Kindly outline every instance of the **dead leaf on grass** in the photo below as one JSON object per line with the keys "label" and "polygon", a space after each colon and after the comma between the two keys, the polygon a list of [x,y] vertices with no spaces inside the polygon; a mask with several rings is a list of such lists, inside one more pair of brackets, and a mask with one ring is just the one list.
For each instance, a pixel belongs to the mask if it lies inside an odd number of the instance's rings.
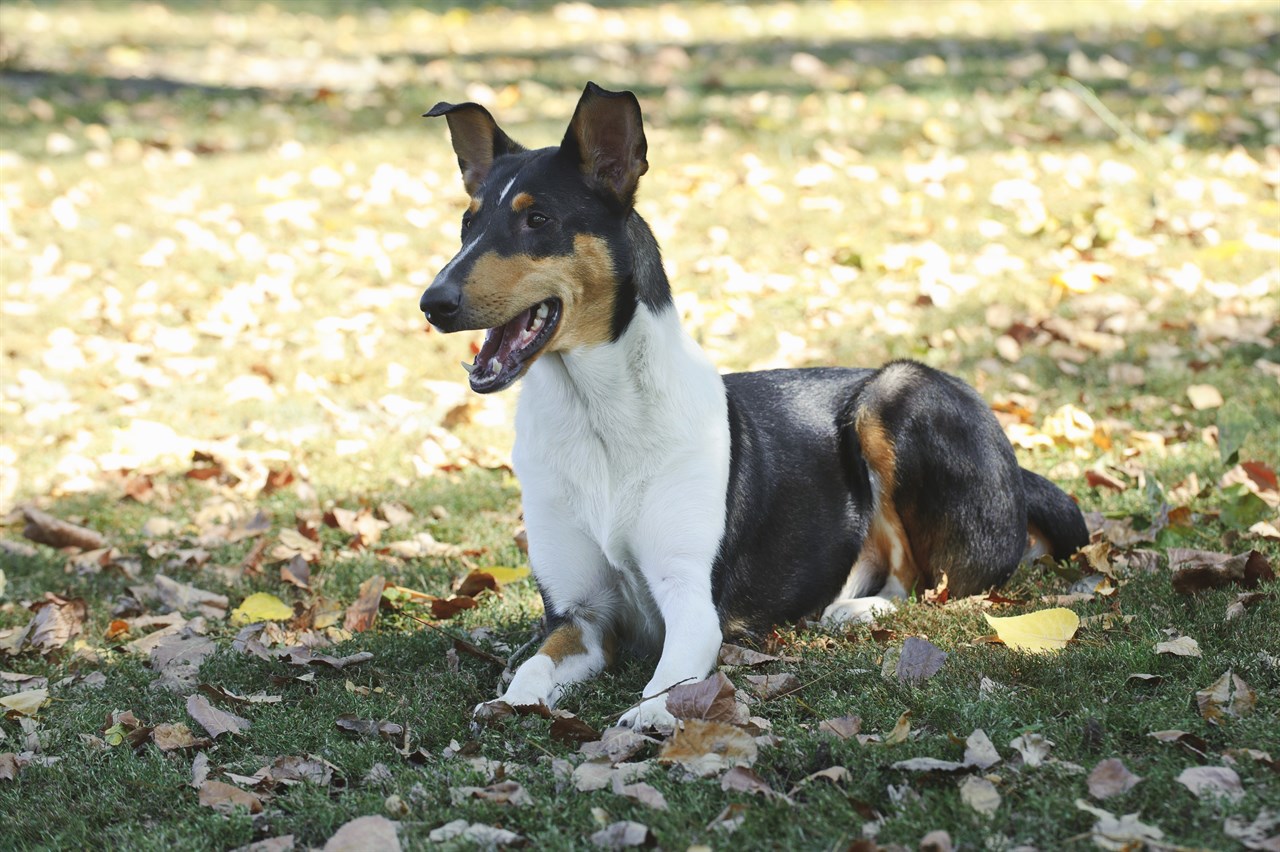
{"label": "dead leaf on grass", "polygon": [[897,720],[893,729],[883,740],[882,745],[887,746],[892,746],[905,742],[909,738],[911,729],[910,720],[913,712],[909,710],[903,712]]}
{"label": "dead leaf on grass", "polygon": [[470,823],[464,819],[458,819],[432,830],[427,837],[431,843],[444,843],[455,840],[469,841],[477,848],[485,849],[513,845],[523,845],[525,838],[515,832],[481,823]]}
{"label": "dead leaf on grass", "polygon": [[758,754],[758,747],[752,736],[736,726],[722,722],[688,717],[670,739],[665,742],[657,759],[664,764],[676,764],[692,775],[699,777],[709,777],[735,765],[753,766]]}
{"label": "dead leaf on grass", "polygon": [[335,721],[335,726],[342,732],[363,738],[370,739],[376,737],[389,741],[393,741],[402,737],[404,732],[403,726],[386,720],[361,719],[353,714],[341,714]]}
{"label": "dead leaf on grass", "polygon": [[856,736],[861,730],[862,718],[853,714],[826,720],[819,723],[817,730],[821,733],[829,734],[843,740]]}
{"label": "dead leaf on grass", "polygon": [[32,507],[23,507],[22,512],[25,522],[23,534],[27,539],[57,548],[73,547],[88,551],[106,548],[110,545],[105,537],[91,529],[64,521]]}
{"label": "dead leaf on grass", "polygon": [[617,764],[627,760],[649,745],[655,744],[659,741],[627,727],[611,727],[602,732],[596,741],[584,742],[578,751],[589,760],[605,758],[612,764]]}
{"label": "dead leaf on grass", "polygon": [[1043,763],[1054,743],[1039,734],[1031,733],[1019,736],[1010,742],[1010,746],[1019,752],[1025,765],[1031,767],[1036,767]]}
{"label": "dead leaf on grass", "polygon": [[551,740],[568,743],[586,743],[596,741],[601,738],[601,733],[573,714],[563,710],[552,710],[553,718],[549,733]]}
{"label": "dead leaf on grass", "polygon": [[185,723],[157,724],[152,732],[152,742],[163,752],[196,748],[205,748],[213,743],[210,739],[195,737]]}
{"label": "dead leaf on grass", "polygon": [[1223,830],[1225,834],[1241,843],[1246,849],[1267,852],[1277,852],[1280,848],[1280,834],[1271,835],[1280,825],[1280,813],[1275,813],[1263,808],[1251,823],[1246,823],[1243,817],[1230,817],[1224,821]]}
{"label": "dead leaf on grass", "polygon": [[296,555],[280,566],[280,580],[304,590],[310,591],[310,564],[300,555]]}
{"label": "dead leaf on grass", "polygon": [[25,630],[25,646],[45,655],[62,648],[72,639],[81,634],[88,607],[82,598],[64,599],[46,592],[45,599],[30,605],[35,615]]}
{"label": "dead leaf on grass", "polygon": [[1194,734],[1179,730],[1165,730],[1148,733],[1147,735],[1162,742],[1177,744],[1191,753],[1202,758],[1206,758],[1209,751],[1208,743],[1202,738]]}
{"label": "dead leaf on grass", "polygon": [[362,632],[372,627],[377,615],[386,582],[384,576],[378,575],[368,579],[360,586],[357,598],[347,609],[344,624],[344,629],[355,632]]}
{"label": "dead leaf on grass", "polygon": [[762,699],[769,700],[798,691],[801,686],[801,682],[794,674],[785,672],[765,675],[746,675],[745,678],[751,685],[752,690]]}
{"label": "dead leaf on grass", "polygon": [[919,637],[908,637],[904,642],[896,666],[896,676],[900,682],[919,684],[936,674],[945,662],[947,654],[927,640]]}
{"label": "dead leaf on grass", "polygon": [[1187,768],[1175,779],[1194,794],[1198,799],[1223,797],[1233,802],[1240,800],[1245,794],[1240,778],[1234,770],[1227,767],[1217,766]]}
{"label": "dead leaf on grass", "polygon": [[757,773],[752,769],[741,766],[736,766],[729,769],[721,778],[721,790],[727,792],[731,791],[744,792],[769,798],[779,797],[778,793]]}
{"label": "dead leaf on grass", "polygon": [[572,769],[571,776],[575,788],[580,792],[587,792],[611,787],[616,778],[622,784],[630,783],[644,776],[650,769],[652,765],[650,761],[612,764],[607,758],[598,758],[585,761]]}
{"label": "dead leaf on grass", "polygon": [[244,599],[239,607],[232,611],[230,619],[232,625],[239,626],[276,621],[286,621],[294,617],[294,609],[273,594],[262,592],[258,592],[250,595]]}
{"label": "dead leaf on grass", "polygon": [[206,780],[201,786],[199,792],[199,805],[209,807],[224,813],[233,813],[237,807],[246,808],[250,814],[262,813],[263,807],[262,799],[259,795],[220,781]]}
{"label": "dead leaf on grass", "polygon": [[194,694],[187,698],[186,707],[189,714],[215,739],[226,733],[236,734],[248,729],[250,725],[249,720],[226,712],[213,707],[205,696]]}
{"label": "dead leaf on grass", "polygon": [[1198,708],[1202,717],[1213,724],[1219,724],[1224,717],[1242,717],[1252,712],[1257,702],[1256,692],[1241,678],[1229,669],[1211,685],[1195,693]]}
{"label": "dead leaf on grass", "polygon": [[620,821],[611,824],[589,836],[593,845],[607,849],[618,849],[642,846],[652,846],[656,842],[647,826],[631,821]]}
{"label": "dead leaf on grass", "polygon": [[1223,553],[1172,548],[1169,552],[1170,569],[1173,573],[1171,579],[1174,590],[1182,594],[1191,594],[1232,584],[1248,589],[1253,589],[1263,582],[1269,582],[1275,579],[1275,574],[1266,556],[1255,550],[1233,556]]}
{"label": "dead leaf on grass", "polygon": [[724,642],[721,647],[718,659],[718,665],[753,667],[777,661],[781,658],[744,647]]}
{"label": "dead leaf on grass", "polygon": [[975,729],[965,741],[964,764],[984,770],[1003,760],[988,735],[983,729]]}
{"label": "dead leaf on grass", "polygon": [[707,830],[715,830],[730,834],[740,828],[745,819],[749,809],[747,805],[740,803],[732,803],[725,807],[707,826]]}
{"label": "dead leaf on grass", "polygon": [[992,817],[999,808],[1001,801],[1001,796],[993,783],[985,777],[979,776],[968,776],[959,783],[959,790],[961,801],[985,817]]}
{"label": "dead leaf on grass", "polygon": [[455,805],[462,804],[471,799],[477,799],[498,804],[517,806],[527,806],[533,804],[533,800],[519,783],[511,780],[507,780],[483,788],[479,787],[464,786],[450,789],[450,798]]}
{"label": "dead leaf on grass", "polygon": [[1091,795],[1101,800],[1125,793],[1144,779],[1130,772],[1119,758],[1110,758],[1099,762],[1088,777],[1086,783]]}
{"label": "dead leaf on grass", "polygon": [[371,815],[357,818],[346,823],[337,830],[323,847],[323,852],[399,852],[398,824],[380,815]]}
{"label": "dead leaf on grass", "polygon": [[1167,654],[1188,657],[1203,657],[1197,641],[1187,636],[1180,636],[1174,639],[1157,643],[1155,647],[1156,654]]}
{"label": "dead leaf on grass", "polygon": [[1038,611],[1019,616],[997,617],[984,613],[984,617],[996,631],[998,636],[1006,645],[1015,650],[1023,650],[1034,653],[1054,652],[1063,649],[1075,634],[1079,626],[1079,618],[1074,611],[1064,608],[1054,608]]}
{"label": "dead leaf on grass", "polygon": [[0,706],[6,709],[5,715],[10,718],[21,716],[33,717],[40,707],[44,705],[49,699],[49,691],[43,688],[22,691],[0,698]]}
{"label": "dead leaf on grass", "polygon": [[743,717],[735,700],[736,690],[724,673],[716,672],[704,680],[691,684],[680,684],[672,688],[667,696],[667,710],[678,719],[704,720],[733,723]]}
{"label": "dead leaf on grass", "polygon": [[1224,400],[1221,393],[1216,387],[1206,384],[1189,385],[1186,390],[1187,397],[1194,409],[1198,411],[1222,407]]}
{"label": "dead leaf on grass", "polygon": [[1077,799],[1075,804],[1077,808],[1098,818],[1090,833],[1095,845],[1103,849],[1119,852],[1145,848],[1149,841],[1160,841],[1164,835],[1159,828],[1139,822],[1137,813],[1117,817],[1109,812],[1091,805],[1083,800]]}
{"label": "dead leaf on grass", "polygon": [[632,784],[624,784],[616,773],[611,777],[611,788],[613,793],[633,800],[648,807],[659,810],[668,810],[668,805],[662,793],[647,783],[639,782]]}

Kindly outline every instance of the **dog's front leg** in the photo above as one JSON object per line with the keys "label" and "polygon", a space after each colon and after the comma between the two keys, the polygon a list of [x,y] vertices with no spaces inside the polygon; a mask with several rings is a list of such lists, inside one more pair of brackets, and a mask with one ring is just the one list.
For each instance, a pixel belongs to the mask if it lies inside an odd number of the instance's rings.
{"label": "dog's front leg", "polygon": [[670,560],[643,572],[664,623],[665,632],[661,657],[653,676],[643,691],[644,699],[622,717],[621,724],[638,728],[652,728],[668,731],[674,728],[675,720],[667,708],[667,690],[678,684],[695,682],[705,678],[715,665],[721,644],[721,632],[718,616],[712,601],[710,578],[711,568],[709,558],[706,562]]}

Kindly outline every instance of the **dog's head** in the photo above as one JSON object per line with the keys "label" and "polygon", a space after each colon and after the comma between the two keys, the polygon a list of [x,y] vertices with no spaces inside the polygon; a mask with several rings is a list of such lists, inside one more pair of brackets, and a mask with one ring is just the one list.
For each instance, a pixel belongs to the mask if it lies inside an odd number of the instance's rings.
{"label": "dog's head", "polygon": [[627,232],[638,180],[647,171],[647,148],[638,101],[632,92],[610,92],[588,82],[560,146],[529,151],[507,137],[485,108],[473,103],[436,105],[425,115],[446,117],[470,205],[462,218],[462,247],[421,296],[420,307],[431,324],[443,331],[488,329],[485,341],[469,370],[471,387],[482,394],[501,390],[516,381],[541,354],[604,344],[617,339],[635,309],[635,296],[628,299],[622,282],[633,263]]}

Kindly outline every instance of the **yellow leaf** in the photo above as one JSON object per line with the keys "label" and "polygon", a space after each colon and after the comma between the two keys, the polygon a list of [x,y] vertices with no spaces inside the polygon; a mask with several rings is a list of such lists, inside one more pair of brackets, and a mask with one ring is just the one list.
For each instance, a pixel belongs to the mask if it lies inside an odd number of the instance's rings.
{"label": "yellow leaf", "polygon": [[241,605],[231,613],[230,620],[233,625],[237,626],[266,621],[283,621],[292,618],[294,614],[293,608],[274,595],[260,592],[251,595],[244,600]]}
{"label": "yellow leaf", "polygon": [[1076,613],[1069,609],[1059,607],[1011,617],[994,617],[984,613],[984,616],[1002,641],[1012,649],[1034,652],[1060,651],[1075,634],[1079,625],[1079,619]]}
{"label": "yellow leaf", "polygon": [[529,567],[510,567],[494,566],[492,567],[485,567],[479,570],[490,575],[501,585],[507,585],[523,579],[529,576],[531,572]]}
{"label": "yellow leaf", "polygon": [[49,693],[47,689],[37,689],[20,692],[0,698],[0,705],[18,714],[29,716],[34,716],[39,707],[47,701]]}

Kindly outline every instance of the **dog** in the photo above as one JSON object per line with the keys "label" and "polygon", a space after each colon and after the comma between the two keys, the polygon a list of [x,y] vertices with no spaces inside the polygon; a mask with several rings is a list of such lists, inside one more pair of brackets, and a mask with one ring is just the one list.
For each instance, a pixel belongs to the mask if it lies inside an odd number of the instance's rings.
{"label": "dog", "polygon": [[567,687],[597,675],[619,653],[659,654],[654,674],[620,723],[640,728],[672,729],[665,691],[711,673],[724,636],[753,635],[819,612],[827,622],[866,621],[944,580],[952,595],[979,594],[1004,583],[1031,549],[1064,558],[1089,541],[1081,510],[1047,479],[1022,468],[987,403],[963,381],[914,361],[896,360],[878,369],[812,368],[721,374],[680,324],[655,237],[633,206],[639,178],[647,172],[647,144],[637,97],[587,84],[560,145],[528,151],[504,134],[485,107],[441,102],[424,115],[445,117],[470,203],[461,220],[461,247],[421,296],[420,309],[440,332],[488,329],[468,371],[473,391],[493,394],[524,378],[515,420],[514,469],[521,484],[531,566],[544,603],[547,633],[540,650],[518,668],[501,699],[512,705],[555,704]]}

